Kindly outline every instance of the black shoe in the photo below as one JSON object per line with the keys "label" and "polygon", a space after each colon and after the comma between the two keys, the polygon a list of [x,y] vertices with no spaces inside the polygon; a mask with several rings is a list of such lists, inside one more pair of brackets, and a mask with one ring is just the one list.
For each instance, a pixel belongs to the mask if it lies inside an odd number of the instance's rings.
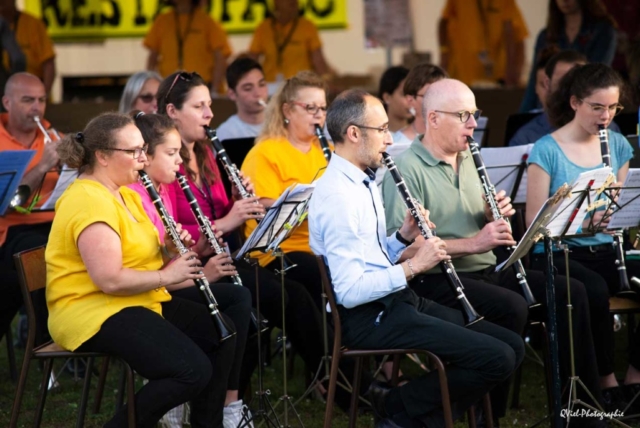
{"label": "black shoe", "polygon": [[[391,389],[381,383],[377,381],[373,381],[370,386],[366,394],[369,399],[372,408],[376,416],[381,419],[380,423],[382,423],[384,419],[388,418],[388,414],[385,405],[385,401]],[[387,426],[393,426],[391,425],[384,425]]]}
{"label": "black shoe", "polygon": [[611,388],[603,389],[602,393],[604,408],[605,412],[614,412],[617,410],[622,413],[627,406],[627,402],[622,387],[618,386]]}

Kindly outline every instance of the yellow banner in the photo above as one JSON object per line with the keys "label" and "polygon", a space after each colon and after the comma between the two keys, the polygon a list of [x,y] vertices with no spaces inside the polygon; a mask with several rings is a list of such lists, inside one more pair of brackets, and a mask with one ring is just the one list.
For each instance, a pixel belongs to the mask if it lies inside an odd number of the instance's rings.
{"label": "yellow banner", "polygon": [[[118,37],[143,37],[148,31],[155,16],[166,9],[167,0],[87,0],[83,1],[71,0],[25,0],[25,11],[43,18],[47,24],[49,35],[55,40],[100,39]],[[273,0],[203,0],[202,3],[216,21],[221,22],[227,33],[251,33],[264,18],[268,8],[272,9]],[[320,29],[335,28],[343,28],[347,26],[346,0],[298,0],[305,17],[314,22]]]}

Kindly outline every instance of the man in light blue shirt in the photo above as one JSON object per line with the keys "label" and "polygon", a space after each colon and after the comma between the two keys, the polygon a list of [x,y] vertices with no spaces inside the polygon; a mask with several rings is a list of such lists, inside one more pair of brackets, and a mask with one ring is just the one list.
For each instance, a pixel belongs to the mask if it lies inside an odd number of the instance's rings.
{"label": "man in light blue shirt", "polygon": [[[351,90],[340,95],[332,102],[327,115],[327,126],[335,144],[335,151],[325,173],[318,181],[309,209],[310,245],[315,254],[323,256],[328,266],[341,318],[344,345],[355,349],[415,348],[429,350],[450,363],[447,369],[448,383],[455,416],[460,415],[496,385],[508,378],[523,359],[524,344],[518,334],[482,320],[465,329],[461,312],[418,297],[407,286],[407,281],[449,258],[442,240],[438,238],[423,240],[416,225],[408,211],[399,230],[387,238],[384,211],[372,170],[381,166],[383,153],[392,142],[388,127],[388,119],[380,100],[360,90]],[[444,426],[440,396],[437,375],[433,372],[394,389],[384,390],[375,384],[369,392],[374,410],[381,420],[376,427],[407,427],[417,423],[433,427]]]}

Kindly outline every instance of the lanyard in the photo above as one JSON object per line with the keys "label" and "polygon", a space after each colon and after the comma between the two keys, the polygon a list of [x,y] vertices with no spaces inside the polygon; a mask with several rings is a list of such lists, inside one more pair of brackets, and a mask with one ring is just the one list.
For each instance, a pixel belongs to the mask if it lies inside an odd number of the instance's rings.
{"label": "lanyard", "polygon": [[300,18],[296,17],[288,33],[284,39],[280,41],[280,35],[276,28],[276,23],[274,18],[271,18],[271,24],[274,37],[276,45],[277,55],[277,63],[279,68],[282,64],[282,55],[284,51],[290,42],[293,35],[297,27],[299,19]]}
{"label": "lanyard", "polygon": [[180,25],[178,13],[174,10],[174,14],[176,34],[176,38],[178,45],[178,69],[183,69],[184,53],[184,42],[188,35],[193,19],[194,13],[194,9],[192,8],[189,13],[186,27],[184,32],[181,30]]}

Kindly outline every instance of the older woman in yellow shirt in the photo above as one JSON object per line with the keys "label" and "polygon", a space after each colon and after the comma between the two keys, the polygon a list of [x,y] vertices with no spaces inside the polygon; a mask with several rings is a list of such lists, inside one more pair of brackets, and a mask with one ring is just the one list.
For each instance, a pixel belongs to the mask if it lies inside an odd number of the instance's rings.
{"label": "older woman in yellow shirt", "polygon": [[[221,426],[227,378],[235,345],[234,338],[219,344],[211,317],[204,305],[170,296],[165,288],[201,277],[199,262],[192,251],[177,257],[174,246],[162,247],[157,231],[145,212],[138,194],[125,186],[136,181],[146,159],[144,140],[130,117],[118,113],[106,113],[90,121],[84,132],[63,139],[58,150],[61,162],[79,170],[79,176],[58,200],[46,254],[47,272],[47,303],[49,310],[49,330],[56,343],[69,350],[105,352],[123,359],[138,373],[150,381],[136,393],[136,426],[155,427],[159,419],[170,409],[186,401],[192,402],[191,425],[199,427]],[[122,408],[105,427],[126,426],[126,409]],[[188,244],[193,242],[185,231],[180,235]]]}

